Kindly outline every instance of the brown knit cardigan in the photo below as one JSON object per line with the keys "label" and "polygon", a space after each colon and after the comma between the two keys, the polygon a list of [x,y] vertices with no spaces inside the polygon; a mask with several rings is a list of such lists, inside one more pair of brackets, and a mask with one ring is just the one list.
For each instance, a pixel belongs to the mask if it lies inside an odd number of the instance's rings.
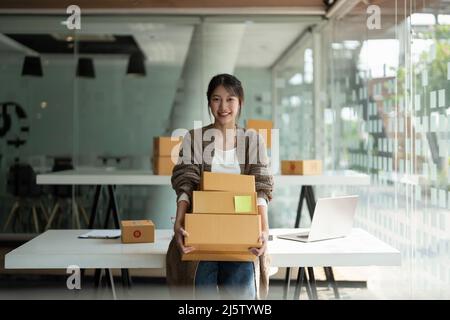
{"label": "brown knit cardigan", "polygon": [[[199,189],[200,179],[203,171],[211,171],[211,163],[214,156],[213,138],[207,142],[203,137],[206,130],[214,128],[212,124],[201,128],[192,130],[184,137],[182,147],[179,154],[179,161],[173,170],[171,180],[173,188],[177,195],[177,200],[184,192],[188,195],[192,205],[192,192]],[[273,178],[268,167],[268,162],[266,150],[262,137],[252,130],[247,130],[237,127],[237,139],[244,139],[245,143],[242,147],[237,144],[237,155],[241,169],[241,174],[254,175],[257,195],[263,198],[268,202],[272,199]],[[190,295],[194,293],[194,284],[198,261],[181,261],[181,254],[178,249],[174,237],[170,243],[166,258],[166,269],[167,281],[172,295],[177,296],[182,292]],[[254,263],[255,282],[257,290],[257,299],[264,299],[268,293],[269,279],[268,275],[270,260],[268,254],[263,254]],[[189,163],[182,163],[186,150],[190,150],[192,158]],[[258,145],[265,149],[256,157],[251,157],[258,153]],[[201,139],[194,140],[194,134],[198,134]],[[251,139],[256,139],[257,143],[250,143]],[[202,152],[210,148],[211,152]],[[191,212],[191,206],[188,211]],[[184,288],[188,290],[179,290]]]}

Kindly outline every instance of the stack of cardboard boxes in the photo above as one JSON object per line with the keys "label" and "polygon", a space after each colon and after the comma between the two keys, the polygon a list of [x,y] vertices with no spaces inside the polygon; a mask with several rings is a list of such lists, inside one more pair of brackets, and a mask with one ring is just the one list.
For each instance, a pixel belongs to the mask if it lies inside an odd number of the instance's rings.
{"label": "stack of cardboard boxes", "polygon": [[284,175],[320,175],[322,172],[322,160],[281,160],[281,173]]}
{"label": "stack of cardboard boxes", "polygon": [[185,239],[185,245],[194,247],[195,251],[183,255],[182,260],[187,261],[201,260],[212,261],[254,261],[257,257],[248,251],[250,247],[261,247],[259,240],[261,222],[257,207],[257,195],[255,191],[255,176],[245,175],[204,172],[201,181],[201,191],[193,191],[193,213],[185,214],[185,228],[189,235]]}
{"label": "stack of cardboard boxes", "polygon": [[[154,174],[159,175],[171,175],[174,167],[178,158],[179,151],[181,144],[181,138],[177,140],[176,138],[168,137],[154,137],[153,146],[153,156],[152,161]],[[172,160],[172,155],[174,156]]]}

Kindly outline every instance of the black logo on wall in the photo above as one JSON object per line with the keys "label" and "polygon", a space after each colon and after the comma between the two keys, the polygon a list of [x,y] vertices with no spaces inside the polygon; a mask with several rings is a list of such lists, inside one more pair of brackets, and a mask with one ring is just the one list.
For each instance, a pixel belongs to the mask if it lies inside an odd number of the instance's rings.
{"label": "black logo on wall", "polygon": [[[27,123],[28,118],[26,113],[24,109],[18,104],[14,102],[5,102],[0,104],[0,139],[6,139],[7,144],[14,146],[18,148],[26,143],[26,137],[28,137],[29,131],[29,126]],[[12,130],[16,127],[19,127],[19,132],[13,132],[18,130]]]}

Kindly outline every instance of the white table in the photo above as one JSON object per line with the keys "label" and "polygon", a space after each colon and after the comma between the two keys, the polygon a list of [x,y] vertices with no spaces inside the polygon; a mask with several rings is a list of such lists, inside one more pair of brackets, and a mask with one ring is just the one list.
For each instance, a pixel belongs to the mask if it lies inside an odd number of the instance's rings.
{"label": "white table", "polygon": [[[97,211],[97,207],[102,187],[106,186],[108,191],[110,204],[104,224],[105,229],[108,224],[110,214],[112,213],[115,227],[119,228],[120,215],[115,193],[115,185],[170,185],[170,176],[164,176],[154,175],[150,170],[123,170],[96,168],[83,168],[81,169],[63,171],[37,175],[37,184],[87,185],[96,185],[95,193],[89,221],[89,229],[93,228]],[[370,184],[370,176],[349,170],[343,170],[339,171],[326,171],[320,175],[309,176],[297,175],[275,175],[274,180],[275,186],[297,186],[301,187],[296,219],[292,227],[299,227],[303,202],[306,201],[311,220],[313,216],[315,205],[315,199],[313,186],[323,186],[338,185],[342,186],[357,185],[361,186]],[[325,267],[325,273],[328,281],[332,284],[336,298],[339,298],[338,289],[334,280],[333,272],[331,267]],[[285,296],[287,295],[290,283],[290,275],[291,271],[288,267],[285,282]],[[310,277],[314,278],[313,270],[310,267],[309,272]]]}
{"label": "white table", "polygon": [[[76,265],[83,269],[92,268],[112,269],[117,268],[165,268],[165,257],[172,234],[172,230],[156,230],[154,244],[122,244],[119,239],[78,239],[77,237],[89,230],[49,230],[5,255],[5,269],[65,269],[71,265]],[[304,243],[276,238],[276,235],[299,231],[303,229],[271,229],[270,234],[274,236],[268,245],[268,251],[272,258],[271,266],[280,267],[308,267],[334,265],[339,266],[397,266],[401,264],[400,252],[361,229],[354,228],[350,235],[344,238],[308,243]]]}

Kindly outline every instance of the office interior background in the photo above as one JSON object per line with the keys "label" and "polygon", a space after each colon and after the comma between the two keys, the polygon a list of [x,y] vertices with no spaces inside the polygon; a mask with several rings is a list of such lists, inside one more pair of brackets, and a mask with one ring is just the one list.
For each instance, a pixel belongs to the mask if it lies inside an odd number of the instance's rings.
{"label": "office interior background", "polygon": [[[334,10],[326,10],[322,1],[301,1],[304,11],[267,14],[236,13],[162,14],[130,12],[111,14],[105,11],[81,13],[81,29],[69,30],[62,22],[68,18],[63,10],[50,14],[39,14],[31,10],[8,10],[8,1],[4,5],[0,19],[0,218],[2,237],[5,242],[31,238],[47,228],[83,228],[88,223],[80,209],[75,215],[73,203],[89,212],[93,190],[90,186],[59,188],[41,186],[22,197],[23,207],[39,200],[46,209],[59,202],[63,212],[48,226],[40,210],[24,210],[6,226],[6,220],[16,199],[7,182],[8,170],[16,162],[30,164],[36,173],[51,171],[58,164],[80,167],[109,167],[151,170],[153,136],[169,135],[176,128],[193,128],[195,119],[210,123],[207,111],[206,88],[212,75],[225,72],[234,74],[243,82],[245,101],[239,123],[243,127],[246,119],[271,119],[279,132],[279,159],[323,159],[325,170],[353,170],[371,175],[371,185],[366,187],[322,187],[315,189],[318,197],[348,194],[360,194],[355,224],[401,251],[402,267],[372,268],[366,275],[368,289],[373,290],[377,299],[448,299],[450,295],[450,172],[449,142],[450,136],[450,3],[446,1],[399,1],[369,1],[380,9],[379,26],[371,20],[376,12],[367,12],[368,4],[360,1],[346,1]],[[171,228],[175,210],[175,193],[171,188],[159,186],[119,186],[117,191],[123,219],[152,219],[158,228]],[[298,200],[298,190],[276,184],[274,198],[269,207],[270,227],[293,227]],[[144,63],[145,75],[127,75],[131,56]],[[38,57],[27,71],[28,75],[22,75],[28,56]],[[301,220],[302,226],[308,226],[310,222],[306,213]]]}

